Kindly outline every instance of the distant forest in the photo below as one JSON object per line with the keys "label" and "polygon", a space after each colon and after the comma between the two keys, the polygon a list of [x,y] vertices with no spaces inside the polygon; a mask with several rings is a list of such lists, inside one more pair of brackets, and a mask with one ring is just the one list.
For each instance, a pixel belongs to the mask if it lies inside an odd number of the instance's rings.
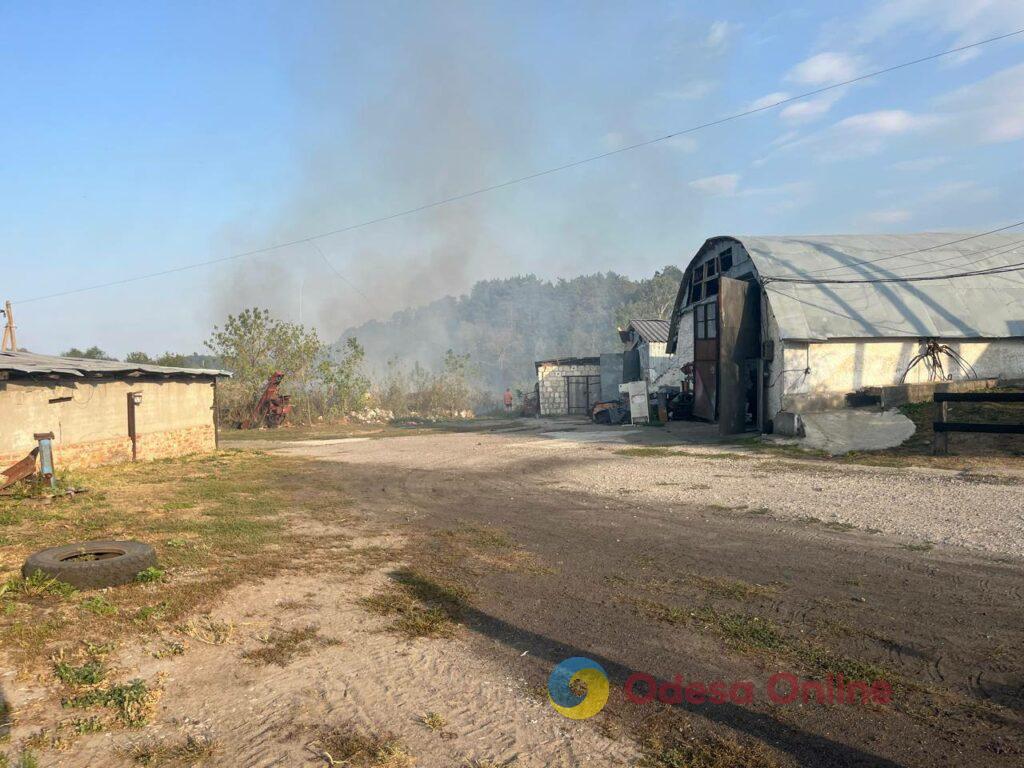
{"label": "distant forest", "polygon": [[531,275],[477,282],[466,296],[443,298],[426,305],[397,312],[387,321],[372,321],[345,331],[335,347],[340,351],[348,338],[356,337],[365,349],[367,370],[374,379],[384,374],[390,364],[409,369],[417,365],[436,371],[449,348],[458,355],[467,355],[477,385],[496,394],[508,386],[525,390],[534,385],[534,361],[553,357],[594,355],[622,349],[615,327],[624,326],[632,319],[668,318],[682,277],[680,269],[670,265],[649,278],[635,281],[614,273],[600,273],[552,282]]}

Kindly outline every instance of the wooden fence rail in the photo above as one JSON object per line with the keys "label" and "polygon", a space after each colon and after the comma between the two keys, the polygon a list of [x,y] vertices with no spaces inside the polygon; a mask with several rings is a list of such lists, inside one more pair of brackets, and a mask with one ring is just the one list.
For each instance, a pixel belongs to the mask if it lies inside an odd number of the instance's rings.
{"label": "wooden fence rail", "polygon": [[1024,434],[1024,423],[1012,424],[966,422],[952,422],[948,420],[948,403],[956,402],[1024,403],[1024,392],[995,392],[980,391],[976,392],[934,392],[934,401],[936,405],[936,415],[933,424],[934,435],[933,440],[933,453],[948,453],[948,433],[953,432],[966,432],[998,434]]}

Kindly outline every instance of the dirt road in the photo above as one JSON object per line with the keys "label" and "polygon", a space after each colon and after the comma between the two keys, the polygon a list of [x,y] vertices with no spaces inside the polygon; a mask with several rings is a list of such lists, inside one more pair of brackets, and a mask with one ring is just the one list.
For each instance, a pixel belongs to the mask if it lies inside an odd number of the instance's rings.
{"label": "dirt road", "polygon": [[[411,538],[409,557],[423,570],[461,582],[472,590],[467,620],[474,651],[500,664],[528,690],[543,686],[553,665],[573,655],[597,660],[611,676],[612,696],[605,713],[572,726],[635,737],[705,739],[736,751],[731,764],[934,766],[967,764],[1020,765],[1024,757],[1024,673],[1022,669],[1024,574],[1020,557],[1021,489],[1014,478],[967,478],[917,471],[805,465],[705,448],[683,456],[620,452],[626,446],[583,435],[506,431],[349,442],[294,443],[274,449],[307,457],[343,473],[363,516]],[[804,678],[885,678],[895,688],[891,705],[779,704],[767,700],[767,680],[780,670]],[[670,681],[753,681],[755,692],[752,703],[683,703],[664,715],[656,705],[629,703],[621,691],[633,671]],[[972,546],[923,544],[921,538]]]}

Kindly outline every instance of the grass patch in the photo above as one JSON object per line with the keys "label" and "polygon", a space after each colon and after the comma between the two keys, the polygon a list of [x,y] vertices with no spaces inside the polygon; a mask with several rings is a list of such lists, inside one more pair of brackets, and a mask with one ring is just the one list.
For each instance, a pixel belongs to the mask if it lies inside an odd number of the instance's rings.
{"label": "grass patch", "polygon": [[436,581],[412,569],[403,569],[392,574],[395,583],[381,592],[360,600],[360,604],[368,610],[379,615],[395,617],[388,629],[410,637],[452,637],[466,606],[466,592],[461,587]]}
{"label": "grass patch", "polygon": [[690,738],[675,734],[667,739],[653,738],[642,744],[641,757],[637,764],[639,768],[776,768],[779,764],[764,747],[758,746],[747,747],[734,740],[712,735],[701,738]]}
{"label": "grass patch", "polygon": [[927,542],[913,543],[904,543],[899,545],[903,548],[910,551],[920,552],[929,551],[934,548],[934,544],[926,541]]}
{"label": "grass patch", "polygon": [[50,598],[67,599],[75,596],[78,592],[76,588],[68,584],[47,576],[41,571],[35,571],[26,578],[14,577],[10,579],[0,587],[0,599],[45,599]]}
{"label": "grass patch", "polygon": [[827,528],[839,531],[848,531],[857,527],[855,525],[848,522],[840,521],[829,521],[822,524]]}
{"label": "grass patch", "polygon": [[678,607],[668,606],[658,602],[644,599],[635,599],[632,604],[640,615],[653,620],[672,625],[685,624],[690,618],[690,612]]}
{"label": "grass patch", "polygon": [[316,626],[310,625],[305,627],[288,630],[275,630],[259,638],[262,646],[241,653],[244,659],[258,665],[275,665],[283,668],[298,657],[310,654],[317,647],[325,647],[336,643],[320,635]]}
{"label": "grass patch", "polygon": [[331,766],[346,766],[346,768],[412,768],[416,762],[400,740],[389,734],[381,735],[367,733],[348,726],[334,728],[323,728],[318,731],[317,737],[310,745],[310,749],[318,754]]}
{"label": "grass patch", "polygon": [[63,684],[74,687],[84,687],[98,685],[104,681],[107,671],[103,662],[97,659],[91,659],[80,665],[74,665],[67,662],[60,657],[54,657],[54,674]]}
{"label": "grass patch", "polygon": [[150,566],[145,569],[136,575],[136,581],[142,583],[151,583],[160,582],[164,580],[167,572],[155,566]]}
{"label": "grass patch", "polygon": [[215,756],[219,745],[210,737],[190,735],[180,740],[169,740],[151,741],[134,745],[125,751],[125,755],[137,764],[154,768],[165,766],[193,766]]}
{"label": "grass patch", "polygon": [[627,448],[614,451],[615,455],[652,458],[657,457],[667,457],[681,455],[680,452],[668,448],[658,447],[636,447],[634,448]]}
{"label": "grass patch", "polygon": [[81,606],[84,609],[98,616],[115,616],[119,611],[119,607],[112,603],[102,595],[96,595],[88,598],[82,601]]}
{"label": "grass patch", "polygon": [[61,704],[67,708],[90,708],[100,706],[112,709],[120,721],[125,725],[131,727],[140,727],[148,723],[156,704],[158,693],[148,687],[144,681],[136,679],[128,683],[104,686],[88,692],[65,699]]}
{"label": "grass patch", "polygon": [[[24,669],[47,667],[61,637],[86,637],[102,642],[125,636],[162,635],[187,622],[190,615],[210,611],[226,592],[240,584],[270,578],[295,564],[295,556],[327,545],[300,528],[285,525],[286,517],[303,516],[316,519],[330,509],[336,524],[336,510],[349,504],[343,478],[335,471],[302,458],[269,456],[253,452],[226,451],[207,455],[105,467],[85,471],[75,485],[89,487],[89,493],[47,498],[0,496],[0,516],[12,518],[3,528],[7,574],[0,570],[0,645],[11,654],[11,662]],[[143,571],[136,582],[79,598],[75,588],[36,573],[24,579],[11,571],[31,553],[76,539],[138,539],[152,544],[160,554],[161,566]],[[200,626],[195,631],[208,642],[217,633]],[[167,573],[182,574],[168,581]],[[153,599],[158,586],[159,603]]]}
{"label": "grass patch", "polygon": [[421,717],[421,722],[430,730],[438,732],[443,732],[447,725],[447,722],[443,716],[436,712],[428,712]]}

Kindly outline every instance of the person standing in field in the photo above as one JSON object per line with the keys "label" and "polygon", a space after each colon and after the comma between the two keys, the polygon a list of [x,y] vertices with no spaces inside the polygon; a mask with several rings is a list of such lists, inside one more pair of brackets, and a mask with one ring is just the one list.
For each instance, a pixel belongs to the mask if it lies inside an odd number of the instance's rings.
{"label": "person standing in field", "polygon": [[513,396],[511,390],[507,387],[504,394],[504,402],[505,410],[508,415],[512,413],[513,400]]}

